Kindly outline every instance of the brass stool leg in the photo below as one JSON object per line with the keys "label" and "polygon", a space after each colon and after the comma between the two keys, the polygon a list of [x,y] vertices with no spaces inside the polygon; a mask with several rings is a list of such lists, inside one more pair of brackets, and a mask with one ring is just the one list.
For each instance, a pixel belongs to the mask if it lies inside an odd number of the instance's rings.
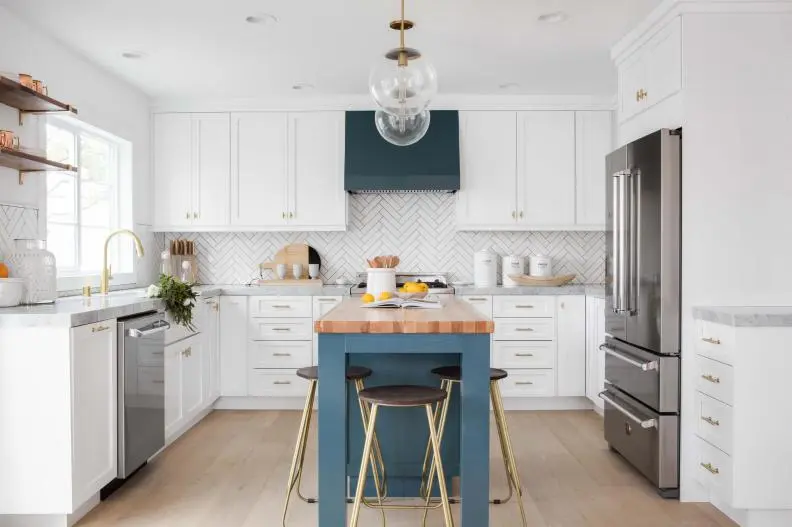
{"label": "brass stool leg", "polygon": [[372,449],[376,421],[379,405],[373,404],[371,408],[371,412],[369,421],[366,427],[366,431],[363,454],[361,459],[361,463],[351,517],[349,527],[357,527],[360,510],[363,498],[363,494],[367,473],[367,468],[370,461],[374,465],[370,458]]}
{"label": "brass stool leg", "polygon": [[[432,449],[431,440],[428,438],[422,467],[421,482],[419,493],[420,497],[425,497],[427,493],[427,487],[431,458]],[[440,427],[441,411],[444,401],[441,401],[435,404],[434,411],[435,419],[434,423],[436,428]],[[442,378],[440,388],[443,390],[447,390],[447,381]],[[442,432],[440,435],[442,441]]]}
{"label": "brass stool leg", "polygon": [[[446,399],[437,403],[434,413],[435,419],[435,427],[438,432],[438,436],[441,443],[444,435],[444,431],[447,419],[448,410],[452,394],[454,381],[444,379],[441,382],[441,389],[445,390],[447,394]],[[431,439],[427,443],[427,448],[422,473],[421,485],[419,493],[421,497],[429,498],[431,495],[431,481],[434,476],[433,471],[434,467],[430,465],[430,460],[429,456],[432,448]]]}
{"label": "brass stool leg", "polygon": [[290,470],[287,488],[287,494],[283,510],[282,523],[284,527],[286,526],[286,520],[291,494],[296,486],[299,486],[301,478],[308,435],[317,385],[317,381],[313,380],[310,383],[309,390],[302,416]]}
{"label": "brass stool leg", "polygon": [[505,503],[512,497],[512,489],[516,491],[521,515],[522,525],[527,527],[527,522],[522,497],[523,493],[511,442],[506,419],[501,392],[497,381],[491,383],[491,394],[497,427],[507,475],[510,489],[508,498],[505,501],[495,500],[495,503]]}
{"label": "brass stool leg", "polygon": [[[387,497],[387,479],[385,466],[378,439],[375,431],[372,449],[373,450],[372,469],[373,475],[378,493],[378,498],[383,499]],[[359,397],[360,391],[364,390],[364,383],[362,379],[356,379],[355,383],[364,431],[367,430],[370,415],[369,405]]]}
{"label": "brass stool leg", "polygon": [[[434,417],[431,404],[425,405],[433,453],[433,470],[430,472],[434,472],[434,467],[436,467],[443,511],[444,517],[444,522],[446,527],[454,527],[454,522],[450,507],[441,455],[440,442],[437,429],[434,424]],[[431,488],[433,482],[430,475],[428,488]],[[425,509],[424,516],[424,522],[427,513],[429,509]]]}

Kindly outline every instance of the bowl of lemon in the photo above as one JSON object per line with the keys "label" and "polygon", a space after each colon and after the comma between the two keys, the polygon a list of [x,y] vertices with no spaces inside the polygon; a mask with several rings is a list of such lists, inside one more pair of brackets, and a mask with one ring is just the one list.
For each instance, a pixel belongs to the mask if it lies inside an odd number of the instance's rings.
{"label": "bowl of lemon", "polygon": [[405,282],[403,286],[397,290],[396,294],[399,298],[406,299],[421,299],[427,296],[429,289],[426,283],[419,282]]}

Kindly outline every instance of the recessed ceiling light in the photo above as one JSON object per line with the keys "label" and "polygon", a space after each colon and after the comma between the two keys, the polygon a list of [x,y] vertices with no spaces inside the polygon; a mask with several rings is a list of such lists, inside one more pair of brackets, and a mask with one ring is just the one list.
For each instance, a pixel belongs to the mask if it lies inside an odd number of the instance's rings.
{"label": "recessed ceiling light", "polygon": [[514,82],[506,82],[508,83],[503,83],[498,86],[500,90],[510,90],[519,88],[520,86],[518,83]]}
{"label": "recessed ceiling light", "polygon": [[135,51],[125,51],[121,53],[121,56],[126,59],[135,60],[145,58],[146,56],[143,52]]}
{"label": "recessed ceiling light", "polygon": [[273,25],[278,22],[278,18],[274,15],[267,13],[247,16],[245,19],[246,22],[251,24],[266,25]]}
{"label": "recessed ceiling light", "polygon": [[313,84],[309,83],[301,82],[297,82],[299,83],[295,83],[292,87],[293,90],[300,91],[310,90],[314,88],[315,87]]}
{"label": "recessed ceiling light", "polygon": [[546,13],[539,16],[537,21],[544,23],[552,23],[552,24],[564,22],[564,21],[568,20],[569,16],[568,14],[562,11],[558,11],[556,12]]}

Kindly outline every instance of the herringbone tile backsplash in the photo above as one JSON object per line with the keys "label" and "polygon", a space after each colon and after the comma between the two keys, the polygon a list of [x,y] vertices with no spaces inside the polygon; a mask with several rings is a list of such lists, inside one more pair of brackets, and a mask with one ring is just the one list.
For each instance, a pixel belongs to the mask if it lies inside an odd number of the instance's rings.
{"label": "herringbone tile backsplash", "polygon": [[8,256],[14,249],[12,245],[14,239],[38,239],[38,209],[30,207],[24,207],[8,205],[0,205],[0,256]]}
{"label": "herringbone tile backsplash", "polygon": [[195,240],[199,261],[199,278],[202,283],[225,284],[245,283],[256,277],[258,263],[272,259],[279,248],[290,243],[305,242],[316,248],[322,258],[322,276],[326,284],[339,278],[352,279],[356,273],[365,270],[367,257],[383,254],[396,254],[401,258],[400,271],[447,271],[453,281],[473,281],[473,253],[483,248],[490,248],[500,254],[544,254],[553,257],[554,274],[576,274],[578,283],[600,283],[604,281],[605,232],[455,232],[455,197],[450,194],[374,194],[370,195],[351,195],[349,201],[349,223],[347,232],[188,233],[157,234],[157,241],[163,249],[171,239],[180,238]]}

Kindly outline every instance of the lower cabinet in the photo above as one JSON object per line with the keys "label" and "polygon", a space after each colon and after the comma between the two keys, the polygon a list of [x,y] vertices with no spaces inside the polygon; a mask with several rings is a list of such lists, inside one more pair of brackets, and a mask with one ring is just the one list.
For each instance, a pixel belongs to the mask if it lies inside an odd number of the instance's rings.
{"label": "lower cabinet", "polygon": [[220,303],[220,298],[200,299],[198,306],[198,320],[199,328],[203,337],[201,358],[202,357],[203,394],[204,406],[209,406],[217,400],[220,394],[220,366],[219,339],[220,319],[219,315]]}
{"label": "lower cabinet", "polygon": [[586,395],[586,300],[584,296],[557,296],[557,329],[556,333],[557,355],[557,395],[562,396],[578,396],[582,397]]}
{"label": "lower cabinet", "polygon": [[165,429],[166,441],[170,442],[186,430],[186,426],[202,411],[207,407],[205,400],[203,363],[204,345],[202,332],[188,338],[169,345],[165,350]]}
{"label": "lower cabinet", "polygon": [[[313,297],[312,314],[313,322],[324,316],[335,307],[343,300],[343,296],[323,296],[319,297]],[[318,334],[314,332],[313,335],[312,356],[311,365],[318,365]]]}
{"label": "lower cabinet", "polygon": [[604,353],[598,347],[605,342],[605,299],[589,297],[586,300],[586,333],[585,337],[586,361],[586,395],[600,410],[604,410],[604,403],[597,395],[604,390],[605,372],[605,366]]}

